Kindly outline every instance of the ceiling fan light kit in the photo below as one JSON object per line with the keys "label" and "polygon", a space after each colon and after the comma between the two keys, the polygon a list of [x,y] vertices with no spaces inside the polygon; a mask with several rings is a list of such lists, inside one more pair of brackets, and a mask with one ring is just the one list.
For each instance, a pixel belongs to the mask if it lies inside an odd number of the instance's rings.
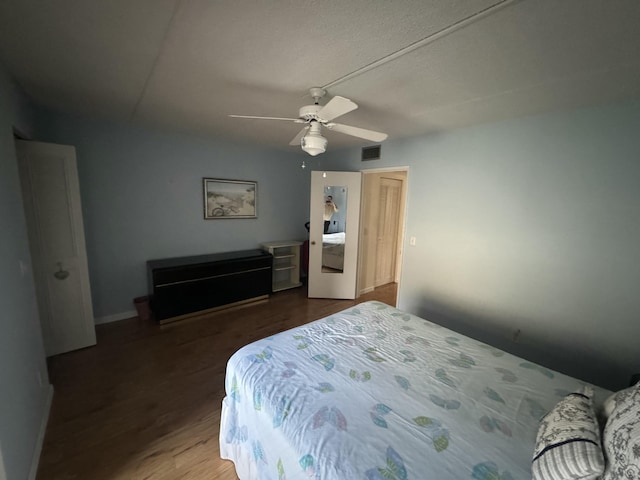
{"label": "ceiling fan light kit", "polygon": [[331,122],[334,119],[358,108],[356,103],[346,98],[339,96],[335,96],[324,106],[319,106],[319,100],[327,93],[324,89],[317,87],[312,87],[309,92],[314,100],[314,104],[304,106],[299,109],[299,117],[295,119],[291,118],[236,115],[230,115],[231,117],[267,120],[281,120],[306,124],[289,144],[294,145],[300,145],[303,151],[313,156],[326,152],[328,141],[320,132],[323,126],[331,130],[375,142],[382,142],[387,138],[387,134],[361,128]]}
{"label": "ceiling fan light kit", "polygon": [[321,135],[320,130],[320,124],[314,121],[311,123],[307,132],[301,139],[300,143],[303,151],[304,151],[312,156],[315,156],[326,151],[326,147],[328,142],[326,138]]}

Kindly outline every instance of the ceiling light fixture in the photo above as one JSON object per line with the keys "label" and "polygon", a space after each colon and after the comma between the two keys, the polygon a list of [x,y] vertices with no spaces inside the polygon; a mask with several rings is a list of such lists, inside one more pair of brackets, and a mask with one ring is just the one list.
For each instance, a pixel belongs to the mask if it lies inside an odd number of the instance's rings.
{"label": "ceiling light fixture", "polygon": [[320,132],[321,126],[317,121],[311,121],[307,132],[301,139],[301,149],[312,156],[315,156],[326,151],[327,144],[328,142],[326,138],[322,136]]}

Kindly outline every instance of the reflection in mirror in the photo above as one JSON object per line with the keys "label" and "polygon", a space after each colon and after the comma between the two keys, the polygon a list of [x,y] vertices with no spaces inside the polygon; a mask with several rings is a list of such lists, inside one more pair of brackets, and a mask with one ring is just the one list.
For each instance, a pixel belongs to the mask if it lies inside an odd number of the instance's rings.
{"label": "reflection in mirror", "polygon": [[343,186],[324,186],[324,211],[323,218],[324,222],[322,250],[322,272],[329,273],[342,273],[344,268],[344,254],[347,201],[347,188]]}

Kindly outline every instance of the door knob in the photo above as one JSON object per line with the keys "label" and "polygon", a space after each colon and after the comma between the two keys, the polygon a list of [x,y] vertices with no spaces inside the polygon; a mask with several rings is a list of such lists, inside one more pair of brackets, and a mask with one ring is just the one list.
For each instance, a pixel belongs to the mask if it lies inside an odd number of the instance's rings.
{"label": "door knob", "polygon": [[317,243],[315,241],[311,241],[311,245],[315,245]]}
{"label": "door knob", "polygon": [[67,278],[70,274],[69,271],[63,270],[62,268],[62,264],[61,262],[57,262],[59,269],[59,270],[53,273],[54,277],[59,280],[63,280]]}

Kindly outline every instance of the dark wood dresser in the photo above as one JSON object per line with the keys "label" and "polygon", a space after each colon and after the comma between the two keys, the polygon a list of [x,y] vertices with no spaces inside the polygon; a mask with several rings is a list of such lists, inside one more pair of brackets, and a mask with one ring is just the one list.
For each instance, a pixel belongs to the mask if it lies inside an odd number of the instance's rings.
{"label": "dark wood dresser", "polygon": [[201,313],[268,298],[272,285],[272,255],[262,250],[246,250],[196,256],[151,260],[147,262],[147,272],[150,303],[155,319],[162,323],[166,323]]}

